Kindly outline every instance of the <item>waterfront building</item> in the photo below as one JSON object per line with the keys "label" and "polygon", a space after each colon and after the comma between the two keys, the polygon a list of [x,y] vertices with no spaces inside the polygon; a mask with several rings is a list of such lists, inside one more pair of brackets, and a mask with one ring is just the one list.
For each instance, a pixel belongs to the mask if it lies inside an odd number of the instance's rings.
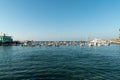
{"label": "waterfront building", "polygon": [[8,35],[4,34],[0,36],[0,43],[8,43],[13,42],[13,40],[11,36],[6,36]]}

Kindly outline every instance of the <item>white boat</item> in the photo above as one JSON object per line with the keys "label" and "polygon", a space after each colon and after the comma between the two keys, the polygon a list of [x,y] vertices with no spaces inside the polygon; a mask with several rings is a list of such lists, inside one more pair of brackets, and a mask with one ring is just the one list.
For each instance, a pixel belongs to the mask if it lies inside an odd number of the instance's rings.
{"label": "white boat", "polygon": [[97,45],[98,47],[101,46],[101,43],[98,43]]}
{"label": "white boat", "polygon": [[106,42],[107,41],[103,41],[105,40],[95,38],[95,39],[90,42],[91,43],[95,44],[93,45],[96,46],[100,46]]}
{"label": "white boat", "polygon": [[84,46],[84,43],[80,43],[80,46]]}
{"label": "white boat", "polygon": [[92,43],[88,43],[88,46],[91,47],[94,45]]}
{"label": "white boat", "polygon": [[108,46],[110,45],[110,43],[106,43],[103,45]]}

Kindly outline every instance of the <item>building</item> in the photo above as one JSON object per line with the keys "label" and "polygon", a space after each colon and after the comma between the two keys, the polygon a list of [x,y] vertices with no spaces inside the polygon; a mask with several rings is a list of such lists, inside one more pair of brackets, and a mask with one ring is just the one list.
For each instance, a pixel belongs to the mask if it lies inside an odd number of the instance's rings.
{"label": "building", "polygon": [[0,43],[9,43],[13,42],[13,40],[11,36],[6,36],[4,33],[1,37],[0,35]]}

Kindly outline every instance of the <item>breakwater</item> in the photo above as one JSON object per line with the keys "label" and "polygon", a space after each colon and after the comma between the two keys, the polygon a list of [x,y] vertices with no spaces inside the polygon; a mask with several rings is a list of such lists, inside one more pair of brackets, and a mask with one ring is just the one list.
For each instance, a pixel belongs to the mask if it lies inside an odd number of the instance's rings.
{"label": "breakwater", "polygon": [[113,44],[120,44],[120,39],[110,39],[112,40],[107,40]]}

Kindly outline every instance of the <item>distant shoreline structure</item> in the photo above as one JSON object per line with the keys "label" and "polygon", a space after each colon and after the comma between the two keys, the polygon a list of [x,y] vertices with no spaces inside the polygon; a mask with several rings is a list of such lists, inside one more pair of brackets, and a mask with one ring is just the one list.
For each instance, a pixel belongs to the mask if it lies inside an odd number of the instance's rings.
{"label": "distant shoreline structure", "polygon": [[120,39],[110,39],[112,40],[107,40],[113,44],[120,44]]}
{"label": "distant shoreline structure", "polygon": [[0,45],[17,45],[21,43],[18,41],[13,41],[13,40],[12,36],[9,36],[4,33],[3,35],[0,35]]}
{"label": "distant shoreline structure", "polygon": [[0,43],[14,42],[13,41],[13,40],[12,36],[8,36],[4,33],[3,35],[0,35]]}
{"label": "distant shoreline structure", "polygon": [[[19,41],[14,41],[12,37],[13,36],[9,36],[4,33],[3,35],[0,35],[0,45],[13,45],[14,46],[21,45],[25,44],[25,45],[29,43],[29,45],[34,45],[35,43],[39,43],[43,42],[44,44],[47,43],[48,43],[48,45],[52,45],[54,42],[56,44],[60,44],[60,43],[64,45],[68,43],[69,42],[73,42],[73,44],[75,44],[80,43],[78,44],[82,43],[88,43],[92,41],[92,40],[85,41],[75,40],[77,41],[73,40],[75,41],[70,40],[66,41],[63,40],[59,41],[51,41],[53,40],[49,41],[51,40],[41,41],[35,41],[31,40]],[[106,42],[113,44],[120,44],[120,38],[116,39],[114,39],[106,40]],[[82,45],[83,45],[84,44],[82,44]],[[52,43],[52,44],[51,44],[51,43]]]}

